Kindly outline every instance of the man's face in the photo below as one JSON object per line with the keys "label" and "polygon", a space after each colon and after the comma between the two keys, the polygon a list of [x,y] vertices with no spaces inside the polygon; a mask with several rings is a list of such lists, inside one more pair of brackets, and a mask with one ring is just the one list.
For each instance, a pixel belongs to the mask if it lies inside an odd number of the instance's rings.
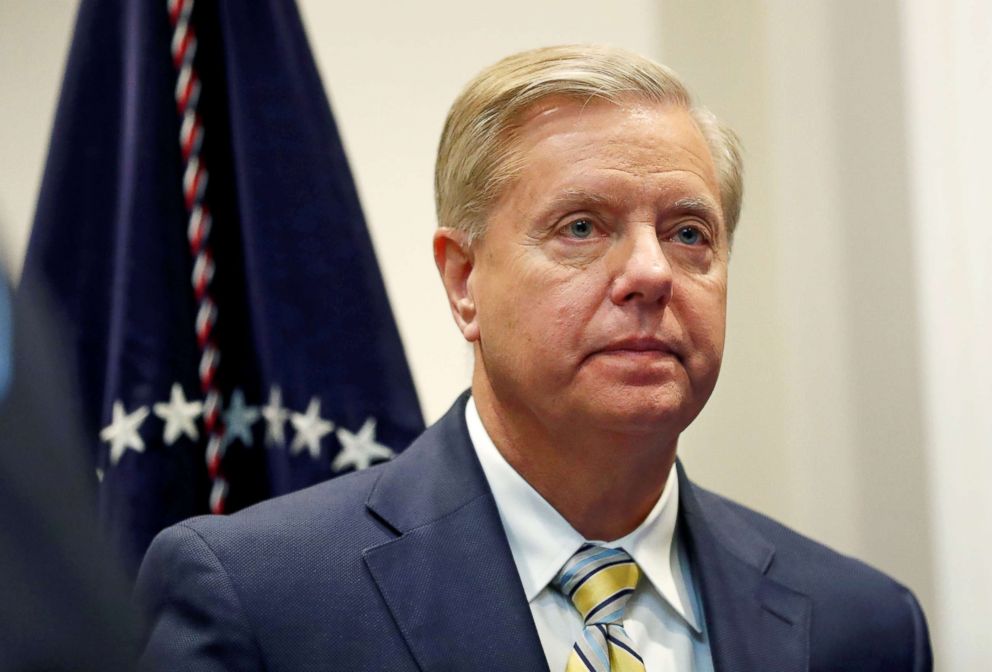
{"label": "man's face", "polygon": [[537,106],[526,117],[515,145],[523,168],[489,213],[486,232],[472,251],[466,290],[475,312],[465,336],[476,343],[477,366],[504,409],[526,413],[551,427],[584,427],[638,434],[680,433],[700,411],[714,388],[721,361],[724,341],[728,246],[715,169],[705,140],[686,110],[633,100],[624,105],[556,99]]}

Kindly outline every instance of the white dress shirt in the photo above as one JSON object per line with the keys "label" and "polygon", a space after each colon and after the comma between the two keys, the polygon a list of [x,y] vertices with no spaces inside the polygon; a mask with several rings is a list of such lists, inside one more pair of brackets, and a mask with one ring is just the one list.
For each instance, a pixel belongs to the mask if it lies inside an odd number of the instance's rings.
{"label": "white dress shirt", "polygon": [[[711,672],[713,667],[699,600],[693,585],[688,563],[675,535],[678,512],[678,483],[673,472],[656,504],[643,522],[628,535],[610,542],[587,540],[610,548],[623,548],[640,567],[642,578],[627,606],[623,626],[644,661],[647,672]],[[583,628],[581,617],[569,600],[550,585],[560,568],[587,541],[508,463],[493,443],[479,416],[474,400],[470,398],[466,407],[466,419],[470,436],[495,500],[550,669],[554,672],[564,672],[573,645]]]}

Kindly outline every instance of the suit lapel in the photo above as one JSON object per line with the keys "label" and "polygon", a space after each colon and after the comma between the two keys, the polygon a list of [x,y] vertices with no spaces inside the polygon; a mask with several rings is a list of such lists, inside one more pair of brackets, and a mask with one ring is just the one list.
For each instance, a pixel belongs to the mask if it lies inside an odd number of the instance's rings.
{"label": "suit lapel", "polygon": [[417,663],[425,671],[482,669],[491,670],[547,670],[545,657],[493,498],[471,444],[464,421],[466,394],[448,413],[400,456],[386,466],[368,501],[368,509],[399,536],[364,552],[365,562]]}
{"label": "suit lapel", "polygon": [[773,562],[775,550],[753,527],[721,499],[691,483],[678,464],[680,495],[680,533],[685,541],[694,578],[701,595],[715,672],[806,672],[809,665],[809,633],[811,604],[809,598],[771,579],[767,573]]}

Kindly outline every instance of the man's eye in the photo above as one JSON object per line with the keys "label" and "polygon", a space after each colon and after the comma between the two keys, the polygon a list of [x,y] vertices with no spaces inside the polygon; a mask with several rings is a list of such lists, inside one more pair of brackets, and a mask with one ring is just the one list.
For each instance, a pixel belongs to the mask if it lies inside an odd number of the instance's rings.
{"label": "man's eye", "polygon": [[700,245],[703,241],[703,237],[701,233],[697,228],[690,226],[681,227],[676,234],[676,238],[678,242],[688,245]]}
{"label": "man's eye", "polygon": [[572,237],[582,239],[588,238],[594,233],[594,227],[591,221],[587,219],[578,219],[568,224],[566,228],[567,233]]}

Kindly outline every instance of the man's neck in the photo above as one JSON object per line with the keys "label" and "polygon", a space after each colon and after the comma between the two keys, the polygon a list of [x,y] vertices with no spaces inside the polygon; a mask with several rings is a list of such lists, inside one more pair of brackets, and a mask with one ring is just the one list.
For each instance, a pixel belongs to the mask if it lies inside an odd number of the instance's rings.
{"label": "man's neck", "polygon": [[499,451],[511,466],[555,508],[585,539],[611,541],[630,533],[644,520],[662,493],[675,460],[677,438],[631,435],[569,423],[560,423],[567,426],[551,425],[524,409],[508,409],[496,396],[490,387],[475,380],[473,395],[483,425]]}

